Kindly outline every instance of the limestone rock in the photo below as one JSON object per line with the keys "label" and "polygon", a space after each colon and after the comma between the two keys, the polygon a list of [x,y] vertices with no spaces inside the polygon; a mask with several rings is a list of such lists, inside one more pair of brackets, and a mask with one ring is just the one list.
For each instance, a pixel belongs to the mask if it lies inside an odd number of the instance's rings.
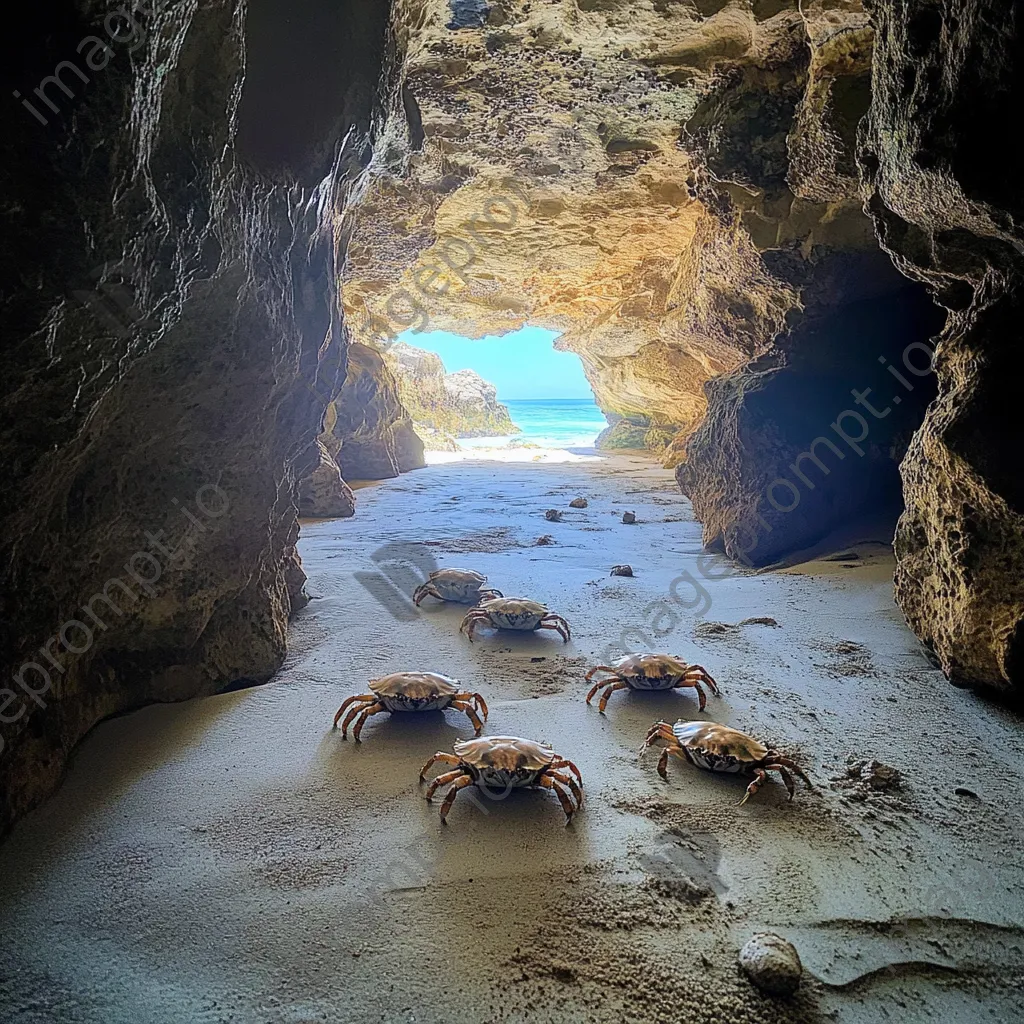
{"label": "limestone rock", "polygon": [[[0,831],[53,790],[76,743],[101,719],[151,702],[180,700],[270,678],[284,657],[287,621],[301,597],[303,575],[297,556],[296,484],[320,459],[315,442],[327,402],[338,388],[347,339],[337,305],[342,249],[332,227],[361,164],[349,152],[363,147],[377,95],[390,104],[398,83],[381,79],[388,10],[378,4],[324,5],[298,22],[273,4],[248,18],[237,3],[213,0],[147,15],[143,37],[115,39],[108,67],[85,74],[73,44],[102,32],[102,4],[50,4],[30,15],[46,29],[21,32],[11,83],[41,82],[58,68],[62,85],[45,126],[13,99],[0,112],[7,157],[0,170],[5,201],[1,320],[6,355],[0,382],[0,445],[6,485],[0,500],[0,637],[5,685],[16,689],[0,723]],[[303,76],[281,57],[300,50],[309,56]]]}
{"label": "limestone rock", "polygon": [[389,346],[386,357],[396,376],[399,396],[415,422],[424,423],[434,430],[454,437],[501,436],[517,433],[519,429],[511,420],[507,407],[497,401],[497,388],[469,369],[447,374],[439,356],[401,342]]}
{"label": "limestone rock", "polygon": [[391,125],[396,171],[371,183],[356,214],[343,287],[345,307],[357,339],[396,335],[406,328],[448,330],[473,337],[504,334],[528,324],[559,331],[556,348],[577,353],[603,412],[637,428],[613,427],[601,443],[647,447],[673,467],[706,408],[704,383],[765,351],[802,302],[801,292],[822,252],[878,251],[869,220],[861,209],[852,139],[868,101],[871,30],[859,0],[781,0],[768,6],[742,3],[627,5],[618,2],[558,5],[492,4],[486,23],[449,30],[450,13],[443,0],[427,0],[402,27],[406,102],[404,123]]}
{"label": "limestone rock", "polygon": [[1024,307],[1024,201],[1019,185],[1024,169],[1024,151],[1007,137],[1006,111],[1019,109],[1024,98],[1019,56],[1024,42],[1018,8],[998,0],[942,0],[925,6],[898,0],[877,0],[872,6],[879,33],[872,101],[859,158],[869,192],[868,206],[883,244],[906,274],[925,282],[949,314],[936,348],[937,395],[900,466],[906,505],[896,533],[895,597],[913,629],[930,646],[953,683],[1018,691],[1024,680],[1024,483],[1018,468],[1024,439],[1019,412],[1024,353],[1018,342]]}
{"label": "limestone rock", "polygon": [[[809,304],[798,323],[766,354],[708,384],[708,414],[687,445],[685,463],[676,469],[677,480],[702,524],[705,545],[752,565],[765,565],[811,545],[844,524],[862,520],[891,535],[902,504],[898,465],[936,387],[930,374],[917,378],[904,367],[902,355],[908,345],[926,346],[943,319],[922,288],[901,276],[883,252],[856,257],[835,257],[822,261],[815,289],[830,296],[822,305]],[[914,383],[908,392],[887,370],[893,363]],[[868,405],[858,404],[853,393],[860,394]]]}
{"label": "limestone rock", "polygon": [[739,955],[740,966],[756,986],[770,995],[786,996],[794,994],[801,983],[802,965],[796,947],[776,933],[764,932],[753,935],[741,949]]}
{"label": "limestone rock", "polygon": [[318,440],[317,445],[319,457],[319,462],[316,468],[299,483],[299,511],[301,516],[332,518],[341,518],[353,516],[355,509],[354,495],[342,478],[340,469],[323,443]]}
{"label": "limestone rock", "polygon": [[400,400],[397,381],[381,354],[370,346],[354,343],[349,346],[346,378],[343,387],[329,409],[325,422],[325,443],[336,450],[335,457],[343,477],[351,481],[388,479],[424,465],[423,444],[415,432],[408,412]]}

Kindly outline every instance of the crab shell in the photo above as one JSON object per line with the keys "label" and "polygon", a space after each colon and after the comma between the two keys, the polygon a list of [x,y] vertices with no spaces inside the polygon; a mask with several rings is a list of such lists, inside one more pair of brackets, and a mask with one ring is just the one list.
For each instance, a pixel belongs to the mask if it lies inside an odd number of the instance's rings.
{"label": "crab shell", "polygon": [[433,585],[444,600],[456,603],[472,604],[476,602],[482,589],[487,582],[487,577],[473,570],[457,568],[444,568],[430,572],[427,582]]}
{"label": "crab shell", "polygon": [[763,743],[737,730],[717,723],[700,721],[678,721],[672,727],[672,732],[694,764],[709,771],[733,773],[750,772],[768,756],[769,750]]}
{"label": "crab shell", "polygon": [[486,736],[454,743],[453,749],[462,764],[476,780],[489,788],[503,789],[531,786],[542,771],[551,765],[555,756],[554,750],[546,744],[513,736]]}
{"label": "crab shell", "polygon": [[427,672],[397,672],[368,682],[368,687],[382,705],[390,712],[424,711],[441,710],[448,707],[460,689],[458,681],[437,673]]}
{"label": "crab shell", "polygon": [[501,629],[528,631],[537,629],[548,610],[544,604],[524,598],[506,598],[502,597],[482,601],[479,606],[486,614],[492,624]]}
{"label": "crab shell", "polygon": [[634,690],[662,690],[672,688],[679,678],[687,673],[692,666],[670,655],[654,653],[627,655],[611,664],[616,673]]}

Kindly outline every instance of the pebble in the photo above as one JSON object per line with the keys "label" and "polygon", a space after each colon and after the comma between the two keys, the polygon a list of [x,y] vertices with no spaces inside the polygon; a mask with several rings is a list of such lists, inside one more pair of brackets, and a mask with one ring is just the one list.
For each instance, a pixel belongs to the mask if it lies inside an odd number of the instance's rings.
{"label": "pebble", "polygon": [[552,535],[540,535],[535,541],[535,545],[540,546],[547,546],[555,543],[554,539]]}
{"label": "pebble", "polygon": [[610,575],[615,576],[633,577],[634,573],[632,567],[626,563],[622,565],[616,565],[612,567]]}
{"label": "pebble", "polygon": [[763,991],[772,995],[791,995],[798,989],[801,980],[802,966],[797,949],[781,936],[770,932],[756,933],[740,950],[739,961],[741,967],[755,985]]}
{"label": "pebble", "polygon": [[582,497],[578,497],[569,502],[569,507],[580,509],[588,507],[588,501]]}
{"label": "pebble", "polygon": [[562,517],[561,511],[554,509],[547,509],[544,514],[545,519],[556,522],[560,521]]}
{"label": "pebble", "polygon": [[622,523],[627,524],[634,524],[636,521],[636,517],[635,513],[627,511],[623,513],[622,518]]}

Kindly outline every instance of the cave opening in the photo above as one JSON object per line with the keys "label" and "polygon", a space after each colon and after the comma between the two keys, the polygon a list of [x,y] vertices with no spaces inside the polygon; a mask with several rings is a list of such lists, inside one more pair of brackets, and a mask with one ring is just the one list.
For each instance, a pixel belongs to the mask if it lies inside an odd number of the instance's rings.
{"label": "cave opening", "polygon": [[559,332],[527,325],[504,335],[475,339],[443,331],[402,333],[385,354],[397,380],[399,397],[413,420],[414,429],[425,445],[427,464],[459,458],[543,457],[549,453],[592,449],[608,423],[598,407],[578,355],[555,347]]}
{"label": "cave opening", "polygon": [[1020,151],[1007,143],[1006,113],[1024,103],[1020,13],[1004,0],[225,0],[122,5],[48,0],[20,17],[1,120],[14,158],[5,162],[0,443],[8,486],[0,503],[0,873],[0,1017],[21,1022],[344,1020],[756,1021],[1021,1019],[1024,733],[1016,700],[1024,671],[1024,507],[1016,411],[1024,282]]}

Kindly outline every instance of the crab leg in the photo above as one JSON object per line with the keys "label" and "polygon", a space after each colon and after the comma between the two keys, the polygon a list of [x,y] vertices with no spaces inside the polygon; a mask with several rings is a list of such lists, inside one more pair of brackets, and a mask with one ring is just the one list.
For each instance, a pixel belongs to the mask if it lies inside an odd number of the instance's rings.
{"label": "crab leg", "polygon": [[685,760],[688,759],[684,748],[675,741],[675,745],[665,747],[659,759],[657,769],[662,778],[667,780],[667,765],[669,756],[673,755]]}
{"label": "crab leg", "polygon": [[444,600],[433,583],[428,582],[423,584],[416,588],[413,595],[414,604],[418,607],[426,596],[432,596],[440,600]]}
{"label": "crab leg", "polygon": [[755,794],[767,779],[767,775],[764,769],[758,767],[755,771],[756,777],[749,785],[742,799],[738,802],[737,806],[742,806]]}
{"label": "crab leg", "polygon": [[371,702],[355,706],[350,709],[342,724],[342,733],[343,739],[347,738],[346,731],[351,722],[363,712],[371,708],[378,707],[383,709],[383,706],[378,704],[376,698]]}
{"label": "crab leg", "polygon": [[369,717],[389,710],[382,705],[375,705],[364,710],[355,723],[353,730],[353,740],[360,743],[360,735],[363,727]]}
{"label": "crab leg", "polygon": [[446,824],[446,817],[460,789],[473,784],[474,781],[471,775],[466,775],[455,782],[449,790],[440,809],[440,816],[442,823]]}
{"label": "crab leg", "polygon": [[774,765],[781,765],[797,775],[806,785],[812,791],[814,787],[811,781],[800,767],[791,758],[780,755],[776,752],[770,751],[768,756]]}
{"label": "crab leg", "polygon": [[583,782],[581,773],[575,764],[569,760],[561,757],[556,757],[549,767],[553,769],[568,768],[573,772],[581,786]]}
{"label": "crab leg", "polygon": [[449,706],[460,711],[464,712],[474,725],[476,735],[480,735],[483,727],[483,723],[472,705],[464,701],[453,699]]}
{"label": "crab leg", "polygon": [[[588,683],[592,679],[593,675],[599,671],[603,671],[617,678],[621,678],[615,669],[604,665],[599,665],[590,669],[585,675],[585,679]],[[596,692],[597,687],[595,687]]]}
{"label": "crab leg", "polygon": [[572,776],[553,770],[549,767],[547,774],[552,778],[564,786],[568,787],[576,800],[578,809],[583,807],[583,795],[582,788]]}
{"label": "crab leg", "polygon": [[707,696],[700,683],[695,680],[685,678],[674,685],[674,688],[686,688],[690,687],[694,688],[698,696],[699,710],[703,712],[705,710],[707,702]]}
{"label": "crab leg", "polygon": [[490,620],[486,613],[475,609],[467,613],[460,626],[460,632],[465,632],[471,642],[472,642],[475,629],[482,623],[489,624]]}
{"label": "crab leg", "polygon": [[355,702],[360,701],[371,703],[375,703],[377,699],[375,695],[371,694],[362,694],[349,697],[342,704],[334,718],[333,728],[337,728],[338,722],[349,705]]}
{"label": "crab leg", "polygon": [[424,780],[426,773],[434,763],[439,761],[444,763],[456,765],[462,764],[460,760],[456,755],[445,752],[437,752],[428,760],[419,773],[419,778],[421,782]]}
{"label": "crab leg", "polygon": [[571,630],[568,623],[562,616],[551,613],[547,613],[537,628],[547,628],[557,630],[563,638],[564,642],[568,642],[571,638]]}
{"label": "crab leg", "polygon": [[614,680],[623,681],[621,676],[608,669],[603,666],[599,666],[587,673],[586,681],[590,681],[592,674],[600,669],[604,669],[605,671],[612,672],[612,676],[599,681],[595,683],[587,694],[586,701],[589,704],[598,690],[607,685]]}
{"label": "crab leg", "polygon": [[452,782],[466,774],[465,770],[461,767],[437,776],[430,784],[425,794],[425,799],[430,802],[434,794],[439,787],[447,783]]}
{"label": "crab leg", "polygon": [[689,667],[686,673],[687,678],[693,677],[698,680],[705,682],[716,696],[720,696],[720,690],[714,678],[702,666],[694,665]]}
{"label": "crab leg", "polygon": [[609,699],[612,693],[618,690],[629,688],[629,684],[625,680],[621,680],[610,685],[603,693],[599,702],[598,708],[599,712],[604,713]]}
{"label": "crab leg", "polygon": [[485,721],[489,714],[488,706],[480,693],[472,693],[467,691],[454,694],[453,701],[471,701],[475,703],[477,711],[481,713]]}
{"label": "crab leg", "polygon": [[639,752],[639,756],[643,757],[647,750],[656,740],[660,739],[671,745],[677,742],[675,736],[667,722],[658,722],[651,727]]}
{"label": "crab leg", "polygon": [[487,600],[504,597],[503,593],[496,589],[490,588],[478,592],[478,603]]}
{"label": "crab leg", "polygon": [[536,785],[552,790],[558,798],[566,817],[566,824],[568,825],[577,809],[573,805],[568,794],[551,776],[541,775],[536,779]]}
{"label": "crab leg", "polygon": [[782,779],[787,789],[790,801],[795,797],[795,783],[793,778],[789,771],[783,766],[777,763],[763,765],[766,771],[774,770],[778,772]]}

